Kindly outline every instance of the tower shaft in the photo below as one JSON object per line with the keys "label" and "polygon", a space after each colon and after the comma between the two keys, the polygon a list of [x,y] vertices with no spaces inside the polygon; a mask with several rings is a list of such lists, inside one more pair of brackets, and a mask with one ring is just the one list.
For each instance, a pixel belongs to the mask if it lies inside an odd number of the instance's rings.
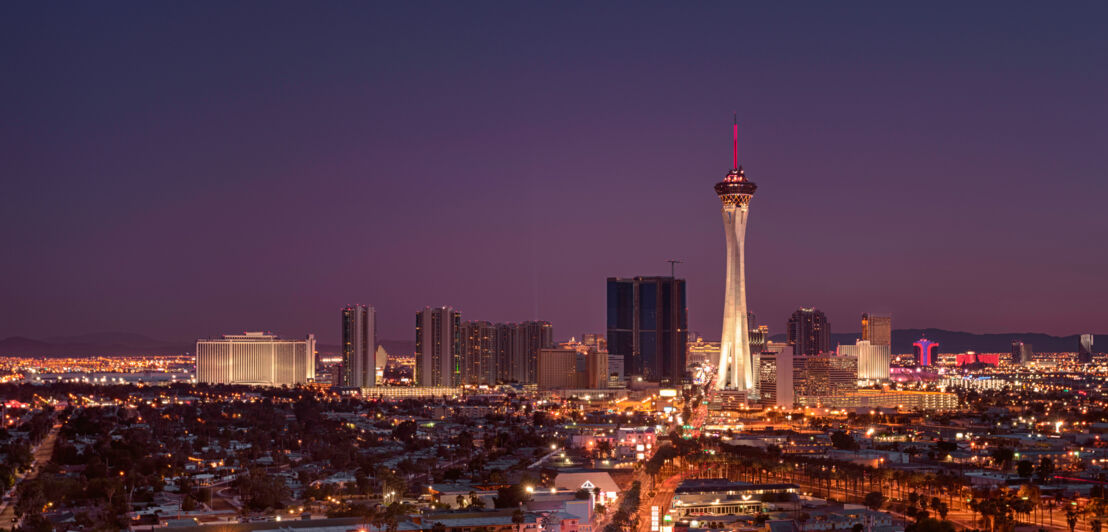
{"label": "tower shaft", "polygon": [[746,201],[739,204],[724,204],[722,211],[726,242],[726,269],[723,326],[721,337],[721,355],[716,384],[717,389],[753,390],[753,362],[749,344],[749,325],[747,321],[747,310],[745,284],[745,237],[749,206]]}

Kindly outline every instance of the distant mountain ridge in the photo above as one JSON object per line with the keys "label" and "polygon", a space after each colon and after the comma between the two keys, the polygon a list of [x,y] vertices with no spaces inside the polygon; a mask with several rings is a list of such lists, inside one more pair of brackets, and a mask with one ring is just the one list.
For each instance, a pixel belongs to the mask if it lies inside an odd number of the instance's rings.
{"label": "distant mountain ridge", "polygon": [[[0,356],[49,356],[168,355],[193,353],[195,342],[166,341],[154,339],[139,334],[118,332],[102,332],[70,336],[60,336],[38,339],[14,336],[0,340]],[[897,329],[892,332],[892,352],[897,353],[909,353],[913,351],[912,343],[924,337],[939,344],[939,351],[943,353],[959,353],[967,351],[988,352],[1009,352],[1013,340],[1030,343],[1035,352],[1076,352],[1080,335],[1054,336],[1042,333],[1000,333],[982,334],[929,328],[925,329]],[[410,340],[379,340],[391,355],[414,354],[415,342]],[[851,344],[860,337],[860,333],[832,333],[832,345]],[[1108,335],[1096,334],[1094,340],[1094,352],[1108,352]],[[316,349],[321,353],[340,353],[340,345],[319,343]],[[771,335],[771,340],[780,342],[785,340],[785,334]]]}
{"label": "distant mountain ridge", "polygon": [[[892,332],[892,350],[894,354],[913,353],[912,344],[922,338],[938,343],[940,353],[960,353],[968,351],[987,353],[1010,353],[1012,341],[1020,341],[1030,344],[1035,352],[1077,352],[1080,335],[1054,336],[1042,333],[990,333],[984,334],[929,328],[924,329],[897,329]],[[851,344],[862,337],[860,333],[832,333],[831,340],[832,345]],[[1096,334],[1094,338],[1094,351],[1100,352],[1108,351],[1108,335]],[[786,337],[784,333],[770,336],[771,341],[784,342]]]}
{"label": "distant mountain ridge", "polygon": [[21,337],[10,337],[0,340],[0,355],[15,356],[49,356],[54,357],[77,356],[132,355],[167,355],[192,353],[196,343],[177,342],[156,340],[142,335],[130,333],[107,332],[61,337],[52,337],[40,340]]}
{"label": "distant mountain ridge", "polygon": [[[169,341],[153,339],[140,334],[120,332],[98,332],[71,336],[59,336],[37,339],[16,336],[0,339],[0,356],[45,356],[50,357],[132,355],[170,355],[191,354],[195,349],[195,342]],[[389,354],[413,354],[415,346],[414,341],[400,340],[379,340]],[[341,349],[340,345],[317,344],[317,350],[321,353],[339,353]]]}

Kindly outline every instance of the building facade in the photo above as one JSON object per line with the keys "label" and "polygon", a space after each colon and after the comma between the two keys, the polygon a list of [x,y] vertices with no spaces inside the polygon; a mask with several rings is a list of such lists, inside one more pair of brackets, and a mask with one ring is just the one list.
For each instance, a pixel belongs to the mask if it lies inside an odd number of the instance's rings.
{"label": "building facade", "polygon": [[426,308],[416,314],[416,326],[415,381],[418,386],[435,386],[456,387],[462,383],[461,322],[461,314],[450,307]]}
{"label": "building facade", "polygon": [[1013,341],[1011,345],[1011,364],[1018,365],[1026,365],[1032,363],[1034,355],[1032,345],[1021,341]]}
{"label": "building facade", "polygon": [[862,340],[868,341],[873,345],[887,345],[891,346],[891,335],[892,331],[891,316],[866,313],[862,314]]}
{"label": "building facade", "polygon": [[763,405],[790,408],[794,405],[794,366],[792,346],[787,344],[770,342],[759,358],[759,385],[758,390],[760,401]]}
{"label": "building facade", "polygon": [[241,335],[226,335],[217,339],[201,339],[196,341],[196,373],[198,382],[210,384],[234,384],[264,386],[293,386],[315,381],[315,335],[309,335],[304,339],[281,339],[273,335],[260,332],[247,332]]}
{"label": "building facade", "polygon": [[462,360],[461,383],[468,385],[489,385],[496,384],[499,379],[498,372],[497,355],[499,330],[497,325],[487,321],[466,321],[461,324]]}
{"label": "building facade", "polygon": [[513,350],[511,356],[511,377],[515,382],[531,384],[537,382],[538,366],[538,355],[540,350],[554,348],[552,325],[545,321],[526,321],[514,325]]}
{"label": "building facade", "polygon": [[353,305],[342,308],[342,365],[340,386],[356,388],[375,386],[377,382],[376,361],[377,342],[375,308],[364,305]]}
{"label": "building facade", "polygon": [[1087,364],[1092,362],[1093,356],[1094,334],[1081,334],[1079,338],[1078,353],[1078,360],[1080,363]]}
{"label": "building facade", "polygon": [[856,357],[858,362],[858,380],[865,381],[889,380],[889,368],[891,360],[891,349],[889,344],[874,344],[867,340],[859,340],[853,345],[839,345],[836,353],[840,356],[849,356]]}
{"label": "building facade", "polygon": [[789,344],[794,346],[794,354],[798,355],[805,355],[811,356],[832,352],[829,321],[823,312],[813,308],[801,308],[792,314],[787,323],[787,340]]}
{"label": "building facade", "polygon": [[519,323],[493,323],[486,321],[468,321],[461,324],[460,372],[461,384],[473,385],[507,383],[533,384],[537,382],[539,350],[554,348],[552,325],[547,321],[530,321]]}
{"label": "building facade", "polygon": [[851,356],[835,356],[824,354],[822,355],[794,355],[793,362],[794,396],[809,396],[813,397],[839,395],[857,391],[858,359]]}
{"label": "building facade", "polygon": [[622,357],[624,374],[627,379],[641,378],[645,381],[678,384],[683,381],[686,367],[688,331],[685,280],[671,277],[637,277],[633,278],[607,278],[607,313],[609,354]]}

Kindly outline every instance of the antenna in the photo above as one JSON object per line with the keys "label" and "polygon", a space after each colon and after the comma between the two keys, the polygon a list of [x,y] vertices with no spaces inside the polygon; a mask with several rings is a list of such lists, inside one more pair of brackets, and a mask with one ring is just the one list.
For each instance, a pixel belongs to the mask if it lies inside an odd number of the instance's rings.
{"label": "antenna", "polygon": [[737,149],[738,139],[737,112],[734,116],[733,129],[733,169],[738,169],[738,156]]}
{"label": "antenna", "polygon": [[683,261],[674,259],[671,259],[664,261],[670,263],[671,267],[671,278],[675,278],[675,265],[683,263]]}

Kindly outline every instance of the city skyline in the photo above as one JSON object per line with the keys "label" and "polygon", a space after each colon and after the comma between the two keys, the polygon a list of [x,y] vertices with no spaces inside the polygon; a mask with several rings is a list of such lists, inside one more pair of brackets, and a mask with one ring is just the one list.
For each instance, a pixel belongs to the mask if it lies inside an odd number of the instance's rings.
{"label": "city skyline", "polygon": [[[1001,17],[985,6],[969,6],[954,17],[913,7],[883,6],[860,14],[819,5],[803,13],[784,7],[725,7],[678,11],[654,4],[633,9],[635,21],[671,32],[662,40],[625,24],[627,9],[521,6],[501,10],[393,5],[342,13],[277,4],[265,12],[228,8],[214,22],[205,6],[180,6],[171,17],[155,5],[108,10],[75,4],[63,12],[36,5],[4,6],[4,35],[24,52],[0,58],[19,83],[0,88],[8,103],[0,148],[12,186],[0,205],[0,235],[8,244],[0,272],[7,279],[0,308],[0,338],[124,331],[181,340],[239,330],[271,330],[337,344],[336,309],[355,299],[378,308],[380,339],[411,339],[411,312],[426,306],[452,305],[466,316],[497,322],[548,320],[565,337],[604,330],[604,279],[670,273],[666,259],[678,258],[677,276],[688,280],[689,329],[714,340],[721,318],[724,257],[714,199],[703,192],[727,162],[726,126],[738,110],[741,159],[763,187],[747,241],[747,305],[776,336],[797,306],[815,306],[836,323],[855,323],[863,310],[893,314],[899,327],[1000,332],[1032,331],[1060,335],[1103,331],[1108,251],[1084,242],[1105,223],[1096,216],[1104,129],[1105,54],[1092,9],[1013,6]],[[451,24],[460,10],[484,20],[485,34]],[[1023,196],[1035,185],[1036,217],[1027,216]],[[464,253],[467,260],[443,269],[442,256]],[[1081,260],[1058,262],[1081,248]],[[305,25],[303,40],[286,37]],[[1044,12],[1060,23],[1041,26]]]}

